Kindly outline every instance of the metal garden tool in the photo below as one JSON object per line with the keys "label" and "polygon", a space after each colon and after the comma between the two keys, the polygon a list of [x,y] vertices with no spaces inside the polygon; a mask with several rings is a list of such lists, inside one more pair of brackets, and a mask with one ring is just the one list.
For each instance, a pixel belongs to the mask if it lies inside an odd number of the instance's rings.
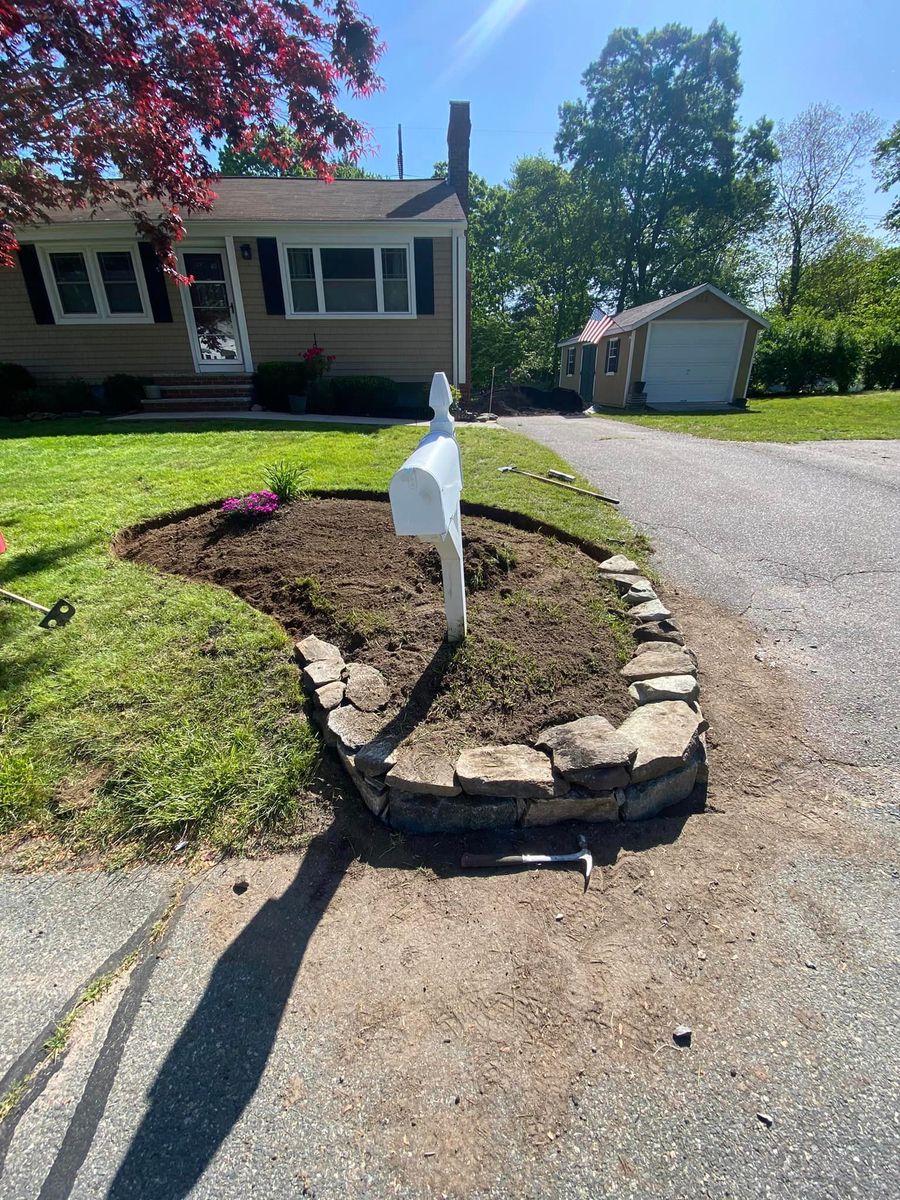
{"label": "metal garden tool", "polygon": [[[620,503],[618,499],[609,497],[593,491],[579,487],[556,478],[552,478],[511,465],[496,469],[501,473],[515,473],[548,484],[583,495],[591,497],[616,506]],[[554,474],[564,474],[558,472]]]}
{"label": "metal garden tool", "polygon": [[[0,597],[25,605],[44,614],[38,626],[45,628],[51,628],[63,626],[69,622],[75,613],[75,606],[64,599],[60,599],[50,608],[5,589],[0,588]],[[0,554],[6,551],[6,545],[1,533],[0,536]]]}
{"label": "metal garden tool", "polygon": [[584,875],[584,891],[587,891],[593,868],[593,860],[584,836],[580,834],[578,840],[581,850],[568,854],[519,854],[505,855],[463,854],[461,861],[462,868],[485,867],[526,866],[573,862],[579,863]]}
{"label": "metal garden tool", "polygon": [[1,588],[0,589],[0,597],[23,604],[44,614],[43,618],[38,623],[41,628],[51,628],[64,626],[70,621],[76,610],[74,605],[64,599],[59,599],[49,608],[27,598]]}

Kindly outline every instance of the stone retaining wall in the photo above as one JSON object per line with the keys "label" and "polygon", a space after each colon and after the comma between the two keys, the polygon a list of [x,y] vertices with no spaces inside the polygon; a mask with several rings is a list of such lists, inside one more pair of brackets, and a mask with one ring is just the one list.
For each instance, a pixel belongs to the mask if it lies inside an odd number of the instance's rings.
{"label": "stone retaining wall", "polygon": [[393,828],[409,833],[431,833],[552,824],[568,820],[599,821],[644,819],[687,797],[706,776],[705,722],[698,701],[697,661],[668,610],[634,562],[618,554],[598,564],[598,574],[618,587],[634,621],[635,652],[621,672],[637,707],[617,728],[597,714],[537,731],[532,743],[468,748],[452,760],[439,745],[408,744],[391,732],[390,689],[380,672],[366,664],[345,662],[338,647],[311,635],[295,644],[304,689],[312,696],[312,713],[328,744],[334,747],[368,809]]}

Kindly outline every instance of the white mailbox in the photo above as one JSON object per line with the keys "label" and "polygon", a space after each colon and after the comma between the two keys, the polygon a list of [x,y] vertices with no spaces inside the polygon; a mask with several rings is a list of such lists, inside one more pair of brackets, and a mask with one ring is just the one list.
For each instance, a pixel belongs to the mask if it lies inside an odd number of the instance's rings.
{"label": "white mailbox", "polygon": [[435,414],[428,433],[392,478],[389,490],[395,533],[401,536],[417,536],[436,545],[441,558],[448,638],[452,643],[462,640],[467,633],[460,511],[462,479],[460,451],[454,435],[454,422],[449,412],[452,399],[449,384],[443,371],[433,376],[429,404]]}

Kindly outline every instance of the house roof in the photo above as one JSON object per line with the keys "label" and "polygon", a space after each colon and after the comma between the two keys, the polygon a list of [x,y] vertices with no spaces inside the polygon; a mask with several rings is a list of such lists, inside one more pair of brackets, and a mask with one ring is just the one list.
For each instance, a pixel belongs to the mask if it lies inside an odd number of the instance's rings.
{"label": "house roof", "polygon": [[[363,221],[466,221],[457,193],[445,180],[334,180],[331,184],[317,179],[222,177],[213,181],[212,188],[218,197],[211,212],[192,212],[188,218],[191,222],[218,221],[288,222],[295,221],[350,222]],[[53,209],[50,214],[52,224],[72,224],[132,222],[129,213],[116,204],[108,204],[93,213],[88,209]]]}
{"label": "house roof", "polygon": [[564,346],[582,343],[597,344],[606,337],[630,332],[683,303],[706,292],[712,293],[764,327],[768,328],[768,323],[762,316],[731,298],[713,285],[706,283],[663,298],[624,310],[612,316],[605,316],[600,309],[594,310],[580,334],[557,344]]}

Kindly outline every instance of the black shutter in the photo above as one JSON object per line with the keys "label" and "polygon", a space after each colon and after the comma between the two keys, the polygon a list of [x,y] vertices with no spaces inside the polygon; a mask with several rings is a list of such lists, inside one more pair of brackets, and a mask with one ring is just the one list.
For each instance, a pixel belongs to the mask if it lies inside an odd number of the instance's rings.
{"label": "black shutter", "polygon": [[435,313],[434,293],[433,238],[414,238],[416,305],[418,315],[430,315]]}
{"label": "black shutter", "polygon": [[31,244],[23,244],[18,251],[18,256],[23,278],[36,323],[40,325],[56,324],[41,270],[35,246]]}
{"label": "black shutter", "polygon": [[167,323],[173,320],[165,277],[159,257],[151,243],[142,241],[138,245],[143,272],[152,314],[155,323]]}
{"label": "black shutter", "polygon": [[285,307],[278,252],[277,239],[272,237],[257,238],[257,247],[266,311],[269,315],[285,315]]}

